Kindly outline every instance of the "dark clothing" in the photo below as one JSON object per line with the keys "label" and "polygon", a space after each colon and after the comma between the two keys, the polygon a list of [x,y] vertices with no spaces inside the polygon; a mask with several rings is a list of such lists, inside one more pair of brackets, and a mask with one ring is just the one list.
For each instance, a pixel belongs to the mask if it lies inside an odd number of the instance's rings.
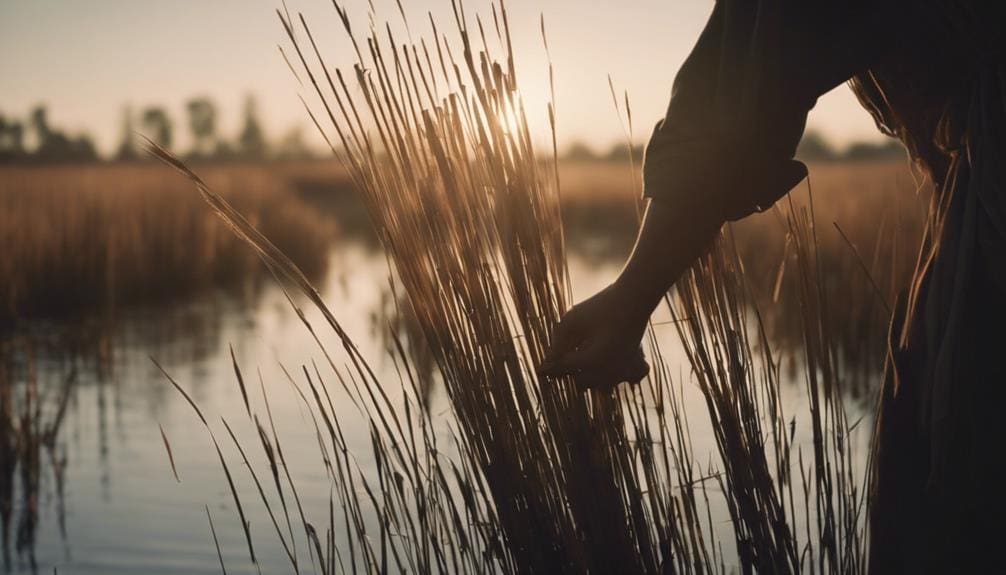
{"label": "dark clothing", "polygon": [[808,113],[820,95],[848,80],[883,132],[900,138],[938,189],[913,283],[900,299],[891,328],[889,361],[879,409],[872,478],[870,567],[874,573],[982,572],[1005,563],[997,546],[1006,531],[1006,422],[998,421],[1006,400],[1006,141],[1006,3],[999,0],[849,0],[719,0],[695,48],[677,76],[667,116],[656,128],[647,151],[644,172],[646,196],[689,210],[715,211],[725,222],[767,208],[804,178],[807,169],[793,158]]}
{"label": "dark clothing", "polygon": [[724,219],[737,219],[771,205],[806,176],[806,167],[792,159],[805,126],[806,117],[819,96],[864,70],[900,38],[885,31],[885,27],[909,0],[825,2],[821,0],[722,0],[716,3],[712,14],[697,43],[677,75],[666,118],[657,125],[647,150],[644,167],[646,196],[672,201],[675,205],[718,210]]}

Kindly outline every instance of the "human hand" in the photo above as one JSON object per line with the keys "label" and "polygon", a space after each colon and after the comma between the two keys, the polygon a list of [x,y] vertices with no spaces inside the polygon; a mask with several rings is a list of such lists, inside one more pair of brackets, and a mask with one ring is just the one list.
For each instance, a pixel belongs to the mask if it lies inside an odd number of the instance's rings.
{"label": "human hand", "polygon": [[649,368],[642,351],[641,342],[651,310],[642,306],[616,285],[613,284],[568,310],[556,328],[551,345],[539,369],[539,374],[551,377],[572,375],[580,389],[609,389],[622,382],[637,383],[648,374]]}

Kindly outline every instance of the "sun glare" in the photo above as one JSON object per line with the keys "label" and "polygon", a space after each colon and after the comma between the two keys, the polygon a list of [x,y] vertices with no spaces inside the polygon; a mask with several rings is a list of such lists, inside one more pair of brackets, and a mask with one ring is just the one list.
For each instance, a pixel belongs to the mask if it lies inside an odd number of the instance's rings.
{"label": "sun glare", "polygon": [[496,111],[496,120],[503,133],[509,136],[514,136],[519,135],[524,128],[524,123],[519,113],[520,99],[519,95],[514,95],[517,107],[515,110],[514,102],[508,99],[504,98]]}

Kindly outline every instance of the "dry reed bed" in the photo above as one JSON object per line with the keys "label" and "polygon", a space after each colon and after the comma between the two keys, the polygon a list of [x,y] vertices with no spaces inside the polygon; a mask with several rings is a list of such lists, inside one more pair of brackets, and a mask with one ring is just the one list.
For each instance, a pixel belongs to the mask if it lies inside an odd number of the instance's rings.
{"label": "dry reed bed", "polygon": [[[836,362],[847,391],[872,400],[885,357],[889,317],[896,298],[912,278],[928,216],[932,191],[930,184],[914,176],[907,162],[837,165],[813,165],[810,178],[789,196],[796,211],[814,211],[819,228],[815,235],[818,273],[816,277],[835,303],[823,310],[828,330],[827,339],[835,344]],[[774,342],[784,348],[799,349],[803,339],[798,280],[793,232],[780,233],[788,228],[778,209],[751,218],[734,226],[737,244],[756,302],[765,310],[764,323]]]}
{"label": "dry reed bed", "polygon": [[[216,286],[232,286],[262,276],[263,270],[252,253],[221,225],[188,189],[147,166],[116,166],[25,168],[5,168],[0,176],[0,243],[3,253],[0,264],[0,325],[25,318],[58,316],[73,312],[107,310],[118,304],[160,302]],[[271,175],[266,168],[225,167],[210,169],[208,177],[236,205],[273,238],[312,277],[321,277],[327,261],[332,226],[294,197],[283,181]]]}

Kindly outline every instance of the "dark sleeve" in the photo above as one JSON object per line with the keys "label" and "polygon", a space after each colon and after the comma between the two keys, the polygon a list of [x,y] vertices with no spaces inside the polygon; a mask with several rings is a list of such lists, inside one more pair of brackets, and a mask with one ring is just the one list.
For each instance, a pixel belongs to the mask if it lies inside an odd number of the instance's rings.
{"label": "dark sleeve", "polygon": [[713,211],[722,221],[733,220],[766,209],[806,177],[808,169],[793,157],[805,127],[807,115],[819,96],[864,70],[882,53],[891,40],[883,25],[901,0],[826,2],[822,0],[718,0],[703,32],[676,77],[667,114],[656,126],[644,157],[644,196],[671,203],[683,210]]}

